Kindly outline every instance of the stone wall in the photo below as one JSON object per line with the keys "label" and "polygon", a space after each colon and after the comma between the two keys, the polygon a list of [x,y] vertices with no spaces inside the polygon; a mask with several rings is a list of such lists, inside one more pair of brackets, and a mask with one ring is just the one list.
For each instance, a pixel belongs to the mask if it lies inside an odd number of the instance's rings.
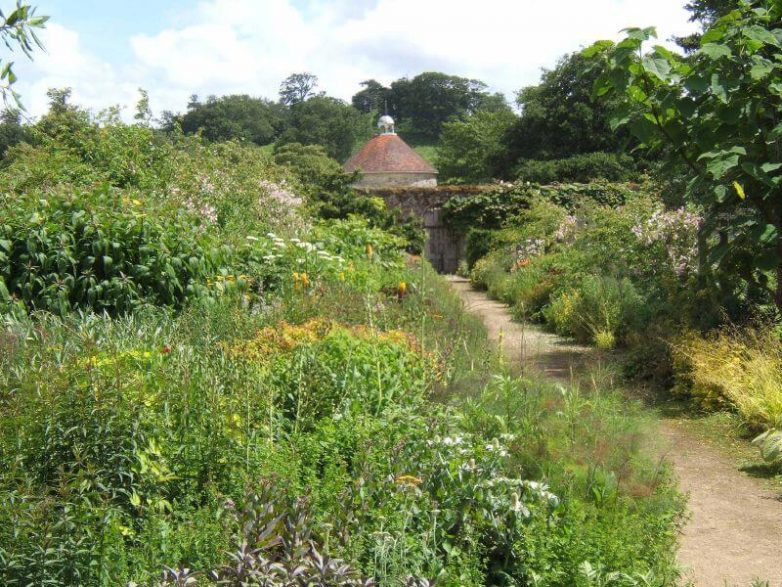
{"label": "stone wall", "polygon": [[361,189],[380,189],[392,187],[407,188],[432,188],[437,186],[437,175],[433,173],[363,173],[354,187]]}
{"label": "stone wall", "polygon": [[441,208],[444,203],[453,197],[475,195],[491,190],[493,186],[438,186],[436,187],[418,187],[362,189],[365,193],[382,197],[390,208],[399,208],[405,217],[415,216],[422,219],[427,236],[424,254],[439,273],[455,273],[464,253],[465,235],[455,231],[443,224]]}

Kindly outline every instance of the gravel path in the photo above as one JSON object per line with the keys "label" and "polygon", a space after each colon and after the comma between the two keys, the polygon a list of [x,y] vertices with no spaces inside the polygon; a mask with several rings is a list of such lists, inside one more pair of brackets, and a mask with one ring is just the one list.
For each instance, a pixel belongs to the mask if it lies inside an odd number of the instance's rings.
{"label": "gravel path", "polygon": [[[679,560],[684,570],[684,580],[698,587],[749,587],[755,577],[768,581],[769,587],[782,587],[782,502],[779,495],[766,489],[759,481],[740,472],[731,458],[704,444],[686,430],[687,420],[666,419],[661,421],[661,432],[667,442],[666,456],[672,464],[682,491],[688,494],[691,517],[681,536]],[[506,357],[522,370],[532,370],[553,378],[567,380],[575,370],[589,366],[597,360],[591,348],[572,344],[555,335],[544,332],[537,327],[513,322],[506,305],[489,299],[485,293],[472,290],[466,280],[450,276],[451,286],[460,295],[467,309],[483,320],[493,340],[500,341]]]}

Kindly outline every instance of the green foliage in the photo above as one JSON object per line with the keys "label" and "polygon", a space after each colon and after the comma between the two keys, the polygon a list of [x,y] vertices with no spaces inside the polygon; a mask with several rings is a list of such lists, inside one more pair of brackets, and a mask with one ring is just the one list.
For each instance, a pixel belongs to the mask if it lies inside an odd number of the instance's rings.
{"label": "green foliage", "polygon": [[304,186],[311,187],[316,189],[345,188],[352,178],[346,175],[338,161],[328,156],[324,147],[320,145],[303,145],[299,143],[286,143],[288,144],[277,145],[274,151],[274,161],[278,164],[289,168],[291,172],[297,176]]}
{"label": "green foliage", "polygon": [[212,95],[203,103],[191,98],[187,112],[178,118],[182,131],[187,134],[193,134],[200,131],[205,139],[212,141],[242,140],[261,145],[271,144],[285,128],[287,120],[287,113],[282,105],[277,103],[244,95],[229,95],[217,98]]}
{"label": "green foliage", "polygon": [[206,277],[215,275],[223,260],[219,249],[192,231],[193,220],[162,210],[142,212],[140,201],[130,201],[107,187],[90,192],[39,199],[35,197],[23,199],[8,194],[0,199],[0,247],[0,291],[3,303],[20,302],[28,310],[44,310],[64,314],[76,308],[86,308],[113,313],[130,311],[144,302],[179,307],[188,300],[206,294]]}
{"label": "green foliage", "polygon": [[294,73],[289,76],[281,83],[279,92],[281,102],[289,106],[295,104],[300,103],[315,95],[314,90],[318,84],[318,78],[314,74],[303,72],[305,73]]}
{"label": "green foliage", "polygon": [[521,182],[513,184],[502,183],[478,195],[456,196],[447,201],[443,206],[444,222],[455,228],[466,230],[473,227],[490,230],[495,230],[514,223],[514,219],[524,212],[534,199],[543,199],[564,207],[571,209],[579,202],[592,200],[600,204],[615,206],[620,205],[638,191],[636,186],[602,182],[597,182],[586,184],[565,184],[553,186],[542,186]]}
{"label": "green foliage", "polygon": [[587,183],[598,180],[605,180],[615,182],[622,182],[631,180],[637,175],[635,162],[629,155],[603,152],[594,152],[574,155],[564,159],[542,160],[523,160],[514,170],[513,174],[521,180],[542,184],[565,182]]}
{"label": "green foliage", "polygon": [[[19,0],[17,0],[14,8],[7,14],[0,10],[0,40],[10,52],[18,48],[27,58],[32,58],[32,54],[36,47],[43,48],[35,30],[44,28],[49,16],[36,16],[36,8]],[[6,59],[0,61],[0,93],[6,105],[9,97],[13,98],[17,107],[21,107],[20,96],[11,88],[17,81],[13,61]]]}
{"label": "green foliage", "polygon": [[23,142],[30,140],[30,134],[27,128],[21,124],[21,113],[15,110],[11,109],[3,112],[0,118],[0,161],[2,159],[9,148]]}
{"label": "green foliage", "polygon": [[443,124],[441,136],[437,151],[436,167],[440,173],[440,178],[446,181],[455,181],[467,183],[479,183],[488,181],[498,176],[497,163],[505,147],[503,138],[508,129],[516,119],[516,115],[508,108],[500,111],[480,110],[473,115],[460,120],[454,120]]}
{"label": "green foliage", "polygon": [[351,106],[338,99],[324,96],[314,96],[306,100],[293,103],[290,108],[290,123],[279,139],[279,143],[300,143],[306,145],[314,144],[322,146],[330,157],[342,161],[347,159],[357,144],[371,136],[373,122],[370,117],[361,113]]}
{"label": "green foliage", "polygon": [[644,54],[642,44],[654,36],[654,29],[630,29],[626,39],[617,44],[601,42],[587,50],[587,54],[606,54],[608,72],[596,82],[596,95],[619,96],[625,102],[612,119],[613,127],[626,126],[649,148],[667,148],[666,153],[687,164],[690,180],[687,193],[688,200],[701,206],[705,212],[703,246],[708,248],[710,262],[717,264],[727,272],[739,275],[752,287],[766,290],[773,297],[778,309],[782,308],[782,280],[775,274],[782,271],[779,247],[782,237],[782,223],[778,196],[782,165],[778,146],[779,124],[776,113],[780,102],[778,72],[782,46],[782,30],[779,25],[780,7],[776,2],[744,3],[713,23],[701,38],[699,50],[686,59],[658,46]]}
{"label": "green foliage", "polygon": [[562,57],[554,69],[544,71],[540,84],[524,88],[517,94],[517,102],[522,110],[521,116],[506,134],[505,141],[507,145],[504,167],[506,177],[510,177],[516,164],[525,160],[560,160],[569,158],[575,155],[599,152],[612,153],[620,152],[627,146],[629,135],[625,133],[618,133],[609,126],[610,105],[592,97],[593,84],[603,68],[598,57],[593,55],[587,57],[576,53]]}
{"label": "green foliage", "polygon": [[586,276],[574,289],[562,293],[552,301],[546,316],[560,334],[573,337],[582,342],[592,342],[612,349],[616,340],[622,340],[630,331],[637,331],[643,322],[644,302],[630,280],[605,277]]}
{"label": "green foliage", "polygon": [[439,140],[444,124],[454,118],[460,118],[474,113],[482,109],[489,111],[508,110],[504,97],[500,94],[489,94],[486,90],[487,86],[482,81],[454,76],[439,72],[424,72],[411,79],[401,78],[391,83],[390,87],[386,87],[375,80],[368,80],[361,83],[365,88],[353,96],[352,102],[354,107],[365,113],[373,113],[384,112],[386,107],[397,123],[397,130],[414,142],[434,143]]}
{"label": "green foliage", "polygon": [[[383,584],[493,585],[498,584],[578,584],[585,564],[601,573],[646,574],[662,585],[674,581],[675,524],[682,507],[666,476],[640,456],[641,421],[631,405],[600,389],[593,396],[508,377],[491,378],[503,368],[482,327],[426,263],[403,254],[407,241],[378,226],[390,214],[373,198],[351,203],[334,164],[320,150],[293,145],[272,155],[253,145],[156,133],[143,124],[128,126],[109,116],[98,121],[68,103],[69,91],[52,91],[52,111],[32,128],[36,144],[12,147],[0,175],[5,191],[0,202],[1,303],[53,312],[0,311],[0,583],[4,585],[177,585],[216,579],[235,586],[252,579],[318,580],[332,585]],[[526,225],[549,234],[564,211],[534,199]],[[522,251],[531,258],[533,234],[514,224],[506,238],[524,238]],[[345,218],[321,219],[327,204]],[[363,218],[349,213],[364,206],[377,208]],[[503,251],[503,273],[516,259]],[[519,213],[505,206],[502,221]]]}

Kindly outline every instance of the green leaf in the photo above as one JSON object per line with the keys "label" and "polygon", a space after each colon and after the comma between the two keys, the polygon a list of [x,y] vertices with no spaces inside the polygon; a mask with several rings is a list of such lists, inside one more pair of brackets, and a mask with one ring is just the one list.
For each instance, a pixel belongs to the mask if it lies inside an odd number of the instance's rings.
{"label": "green leaf", "polygon": [[726,186],[722,185],[719,185],[714,188],[715,197],[718,203],[722,203],[726,201],[729,192]]}
{"label": "green leaf", "polygon": [[653,75],[663,81],[667,81],[671,70],[671,67],[668,61],[664,57],[653,55],[647,55],[642,58],[642,64],[645,71]]}
{"label": "green leaf", "polygon": [[725,35],[725,29],[721,27],[714,27],[704,33],[701,38],[701,44],[710,44],[714,43],[723,39]]}
{"label": "green leaf", "polygon": [[717,60],[721,58],[728,58],[732,56],[730,48],[724,45],[715,43],[705,43],[698,51],[713,60]]}
{"label": "green leaf", "polygon": [[745,38],[759,42],[763,44],[768,44],[779,47],[780,44],[777,38],[767,29],[757,25],[751,25],[742,29]]}
{"label": "green leaf", "polygon": [[728,99],[727,88],[724,83],[719,73],[712,74],[710,86],[712,92],[718,99],[724,103],[727,103]]}
{"label": "green leaf", "polygon": [[716,157],[707,164],[707,171],[716,179],[720,179],[725,176],[726,173],[738,166],[739,160],[739,154],[724,154],[726,155]]}
{"label": "green leaf", "polygon": [[602,53],[615,45],[613,41],[607,40],[599,40],[594,43],[589,47],[585,48],[581,53],[582,56],[586,58],[591,58]]}
{"label": "green leaf", "polygon": [[757,62],[751,67],[750,72],[750,77],[755,81],[759,81],[771,74],[774,69],[774,65],[770,62],[766,60],[760,61],[762,62]]}
{"label": "green leaf", "polygon": [[638,28],[634,27],[632,28],[628,28],[621,31],[627,33],[627,37],[639,41],[646,41],[652,38],[656,38],[657,36],[656,27]]}
{"label": "green leaf", "polygon": [[10,294],[2,277],[0,277],[0,301],[5,302],[10,302],[11,300]]}

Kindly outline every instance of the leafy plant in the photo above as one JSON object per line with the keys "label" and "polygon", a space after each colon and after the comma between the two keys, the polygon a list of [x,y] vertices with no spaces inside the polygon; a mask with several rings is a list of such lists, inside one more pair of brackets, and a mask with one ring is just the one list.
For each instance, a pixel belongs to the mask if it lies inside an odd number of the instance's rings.
{"label": "leafy plant", "polygon": [[601,40],[583,53],[587,56],[605,55],[608,70],[595,84],[596,95],[620,96],[625,100],[612,119],[613,128],[627,126],[646,146],[663,151],[686,165],[688,177],[687,198],[703,207],[705,215],[701,245],[708,248],[709,260],[729,272],[735,272],[749,284],[765,290],[782,312],[782,258],[779,253],[782,236],[782,218],[778,199],[782,165],[779,143],[780,128],[777,114],[780,108],[779,74],[782,51],[781,7],[775,2],[740,2],[737,7],[712,23],[700,39],[699,50],[684,58],[659,45],[644,53],[644,43],[656,36],[653,28],[628,30],[626,38],[618,44]]}

